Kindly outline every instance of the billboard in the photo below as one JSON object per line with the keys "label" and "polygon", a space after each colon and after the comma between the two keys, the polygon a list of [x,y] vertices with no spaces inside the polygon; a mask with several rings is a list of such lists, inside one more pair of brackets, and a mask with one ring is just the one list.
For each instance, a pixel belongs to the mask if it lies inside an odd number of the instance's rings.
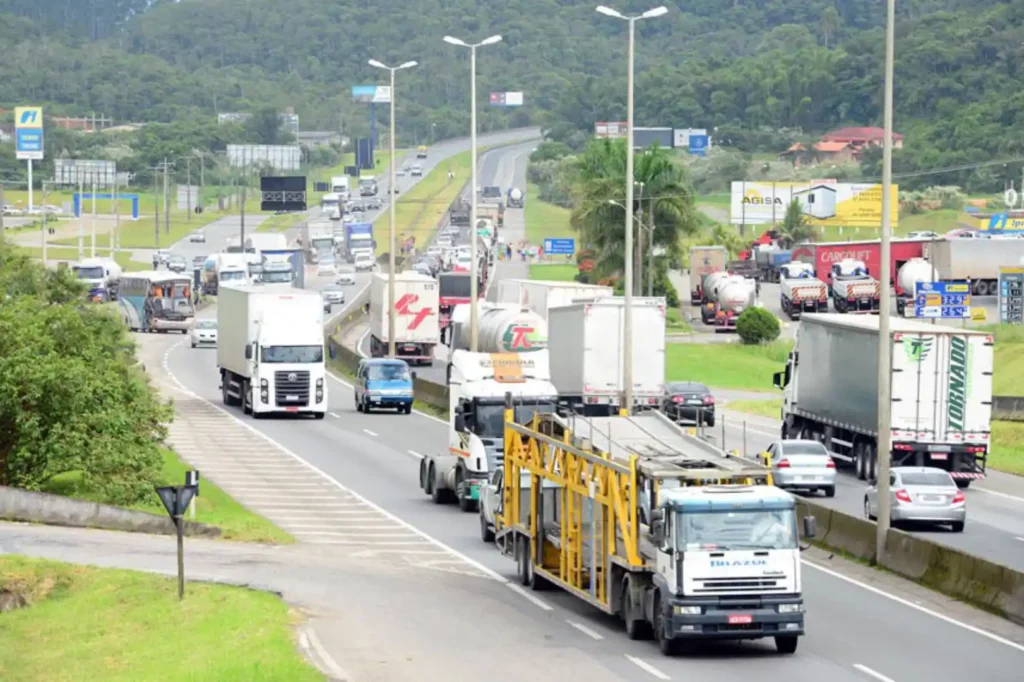
{"label": "billboard", "polygon": [[599,138],[616,139],[626,137],[627,131],[627,122],[624,121],[620,122],[595,122],[595,135]]}
{"label": "billboard", "polygon": [[57,158],[54,162],[54,183],[58,185],[77,187],[80,183],[90,188],[94,182],[96,187],[113,187],[116,180],[122,185],[126,184],[119,179],[114,161]]}
{"label": "billboard", "polygon": [[306,211],[306,194],[307,180],[305,176],[263,176],[261,180],[261,211]]}
{"label": "billboard", "polygon": [[[666,128],[634,127],[633,132],[633,146],[637,149],[645,149],[656,144],[663,149],[671,148],[673,144],[673,129]],[[624,128],[623,135],[628,134]]]}
{"label": "billboard", "polygon": [[[881,224],[881,185],[840,183],[826,180],[813,180],[805,182],[732,181],[730,215],[732,224],[759,225],[782,221],[788,206],[793,199],[798,200],[809,224],[817,226],[836,226],[878,228]],[[899,210],[898,186],[892,185],[891,224],[897,227]]]}
{"label": "billboard", "polygon": [[524,101],[523,92],[492,92],[490,95],[490,106],[496,106],[515,107],[522,106]]}
{"label": "billboard", "polygon": [[692,155],[699,156],[706,156],[707,152],[711,145],[711,141],[706,129],[673,129],[673,147],[686,150]]}
{"label": "billboard", "polygon": [[390,86],[364,85],[360,85],[351,87],[352,96],[354,101],[364,103],[389,103],[391,98]]}
{"label": "billboard", "polygon": [[267,167],[277,170],[299,170],[301,163],[301,148],[296,145],[238,145],[228,144],[227,149],[227,158],[231,166],[244,168],[253,167]]}
{"label": "billboard", "polygon": [[43,115],[42,107],[16,107],[15,115],[16,159],[21,160],[42,160],[44,156]]}

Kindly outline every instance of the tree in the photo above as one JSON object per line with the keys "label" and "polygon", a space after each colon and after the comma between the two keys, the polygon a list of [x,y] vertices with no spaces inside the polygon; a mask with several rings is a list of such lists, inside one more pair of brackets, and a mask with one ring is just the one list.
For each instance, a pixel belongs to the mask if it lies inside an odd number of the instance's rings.
{"label": "tree", "polygon": [[793,198],[786,208],[786,212],[780,227],[780,236],[787,248],[799,243],[812,240],[814,233],[814,227],[808,223],[807,218],[798,199]]}
{"label": "tree", "polygon": [[[626,153],[625,140],[594,140],[588,145],[583,154],[575,158],[572,193],[574,208],[570,223],[579,234],[582,242],[596,251],[595,271],[598,279],[621,271],[624,264],[624,208]],[[692,190],[681,167],[674,162],[666,150],[654,147],[636,154],[634,168],[635,181],[643,184],[643,195],[634,192],[634,208],[637,218],[634,224],[634,239],[636,244],[642,225],[649,225],[652,201],[654,222],[653,245],[664,248],[669,258],[678,257],[680,240],[683,236],[695,234],[700,225]]]}

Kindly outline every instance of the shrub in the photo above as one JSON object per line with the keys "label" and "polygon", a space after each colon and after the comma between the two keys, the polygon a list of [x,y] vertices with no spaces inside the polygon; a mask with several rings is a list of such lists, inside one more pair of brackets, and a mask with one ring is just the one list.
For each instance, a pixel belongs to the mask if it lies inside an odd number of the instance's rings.
{"label": "shrub", "polygon": [[737,320],[736,326],[737,332],[744,344],[753,345],[760,345],[767,344],[777,339],[781,330],[779,319],[766,309],[761,307],[751,307],[744,311]]}

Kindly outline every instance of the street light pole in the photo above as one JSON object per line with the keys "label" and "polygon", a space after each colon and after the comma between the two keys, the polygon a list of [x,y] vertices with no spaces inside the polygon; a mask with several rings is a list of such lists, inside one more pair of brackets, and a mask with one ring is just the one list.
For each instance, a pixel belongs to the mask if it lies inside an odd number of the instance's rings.
{"label": "street light pole", "polygon": [[622,373],[624,390],[622,410],[629,412],[633,409],[632,344],[633,250],[633,215],[634,151],[633,147],[634,127],[634,71],[635,23],[637,19],[659,17],[669,10],[664,6],[660,6],[635,16],[626,16],[616,10],[603,6],[597,6],[596,11],[607,16],[627,21],[629,25],[628,50],[628,67],[626,177],[624,256],[624,298],[623,361]]}
{"label": "street light pole", "polygon": [[878,368],[879,398],[877,452],[877,495],[878,503],[876,549],[875,559],[879,564],[883,561],[890,522],[890,498],[889,479],[891,448],[891,359],[890,314],[892,178],[893,97],[895,0],[887,0],[886,38],[885,44],[884,101],[883,125],[884,129],[882,172],[882,204],[880,254],[880,287]]}
{"label": "street light pole", "polygon": [[502,35],[493,35],[476,44],[470,44],[451,36],[446,36],[442,39],[449,44],[470,48],[471,57],[471,177],[470,186],[471,199],[470,210],[471,271],[470,352],[478,352],[478,318],[479,274],[477,244],[477,146],[476,49],[482,46],[498,43],[502,40]]}
{"label": "street light pole", "polygon": [[392,358],[396,356],[396,325],[395,304],[396,250],[395,200],[394,191],[396,184],[395,158],[396,142],[395,93],[395,71],[410,68],[417,65],[417,61],[408,61],[397,67],[389,67],[376,60],[369,60],[369,65],[389,71],[390,78],[390,152],[389,175],[389,191],[391,195],[389,199],[389,264],[388,287],[388,355]]}

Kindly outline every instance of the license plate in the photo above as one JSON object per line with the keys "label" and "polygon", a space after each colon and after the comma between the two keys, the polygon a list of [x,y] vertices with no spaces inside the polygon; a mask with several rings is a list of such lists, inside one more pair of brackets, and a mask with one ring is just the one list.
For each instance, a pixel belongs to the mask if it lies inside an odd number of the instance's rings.
{"label": "license plate", "polygon": [[926,502],[930,502],[939,503],[945,500],[944,496],[924,495],[926,496],[922,496],[922,500]]}
{"label": "license plate", "polygon": [[285,398],[286,401],[296,401],[298,400],[298,396],[290,395],[286,395]]}
{"label": "license plate", "polygon": [[753,618],[751,615],[743,614],[741,615],[730,615],[728,618],[728,623],[731,625],[737,625],[752,624]]}
{"label": "license plate", "polygon": [[689,400],[688,399],[687,404],[692,405],[701,405],[703,401],[699,400]]}
{"label": "license plate", "polygon": [[943,453],[939,453],[932,452],[930,455],[932,460],[939,461],[948,461],[948,454]]}
{"label": "license plate", "polygon": [[298,412],[298,408],[294,407],[288,407],[290,408],[286,408],[286,412]]}

